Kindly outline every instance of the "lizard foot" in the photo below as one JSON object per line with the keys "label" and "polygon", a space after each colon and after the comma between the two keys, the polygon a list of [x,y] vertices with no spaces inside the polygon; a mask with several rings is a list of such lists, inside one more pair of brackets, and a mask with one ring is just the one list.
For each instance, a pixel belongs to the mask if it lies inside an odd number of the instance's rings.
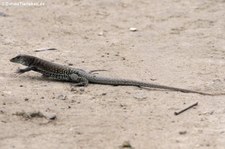
{"label": "lizard foot", "polygon": [[75,83],[71,84],[71,86],[78,87],[85,87],[89,84],[85,82],[78,82],[80,83]]}
{"label": "lizard foot", "polygon": [[18,68],[16,71],[17,74],[21,74],[25,72],[23,69]]}

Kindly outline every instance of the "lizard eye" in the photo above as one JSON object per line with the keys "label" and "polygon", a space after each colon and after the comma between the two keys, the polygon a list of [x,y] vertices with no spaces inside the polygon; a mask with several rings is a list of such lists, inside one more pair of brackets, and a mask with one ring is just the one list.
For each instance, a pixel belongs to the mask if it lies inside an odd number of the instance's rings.
{"label": "lizard eye", "polygon": [[20,54],[19,56],[13,57],[15,58],[10,59],[11,62],[15,62],[20,60],[21,58]]}
{"label": "lizard eye", "polygon": [[22,57],[20,55],[16,57],[16,59],[20,59]]}

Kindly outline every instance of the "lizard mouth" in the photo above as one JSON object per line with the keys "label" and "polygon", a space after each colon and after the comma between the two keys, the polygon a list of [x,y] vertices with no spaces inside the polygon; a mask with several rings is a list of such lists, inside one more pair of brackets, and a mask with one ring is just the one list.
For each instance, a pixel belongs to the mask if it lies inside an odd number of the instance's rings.
{"label": "lizard mouth", "polygon": [[10,62],[17,63],[18,63],[18,61],[17,57],[13,57],[15,58],[11,58],[10,61]]}
{"label": "lizard mouth", "polygon": [[9,60],[11,61],[9,62],[14,62],[14,58],[13,58]]}

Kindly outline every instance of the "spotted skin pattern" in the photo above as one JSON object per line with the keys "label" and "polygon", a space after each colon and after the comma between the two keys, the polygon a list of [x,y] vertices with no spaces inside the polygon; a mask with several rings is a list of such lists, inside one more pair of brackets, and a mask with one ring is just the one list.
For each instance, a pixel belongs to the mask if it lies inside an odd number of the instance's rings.
{"label": "spotted skin pattern", "polygon": [[[56,80],[73,82],[75,85],[80,86],[86,86],[90,83],[96,84],[111,85],[135,86],[142,87],[156,88],[187,93],[194,93],[204,95],[214,96],[219,94],[212,94],[195,91],[191,90],[167,86],[149,83],[138,81],[123,79],[118,79],[102,77],[89,73],[81,69],[78,69],[67,66],[65,66],[54,63],[41,59],[40,58],[28,55],[19,55],[9,60],[12,62],[21,64],[27,66],[27,67],[23,69],[20,69],[16,72],[20,73],[24,73],[30,71],[35,71],[42,74],[45,77]],[[222,95],[224,94],[220,94],[218,95]]]}

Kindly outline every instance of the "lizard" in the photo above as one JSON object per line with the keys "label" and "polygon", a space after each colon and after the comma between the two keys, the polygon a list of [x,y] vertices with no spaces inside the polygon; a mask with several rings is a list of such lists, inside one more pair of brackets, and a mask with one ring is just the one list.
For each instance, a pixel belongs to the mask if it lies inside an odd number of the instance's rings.
{"label": "lizard", "polygon": [[86,86],[90,83],[95,84],[109,85],[113,85],[118,86],[118,85],[127,86],[135,86],[140,87],[155,88],[168,90],[181,92],[188,93],[194,93],[204,95],[208,95],[213,96],[217,94],[203,93],[205,92],[203,92],[186,89],[179,88],[162,85],[132,80],[124,79],[109,78],[105,77],[97,76],[91,73],[81,69],[76,68],[72,68],[72,67],[54,63],[34,56],[22,54],[20,54],[15,57],[10,59],[10,62],[17,63],[27,66],[26,68],[22,69],[18,68],[17,73],[21,74],[30,71],[34,71],[42,74],[43,76],[53,80],[66,81],[73,82],[75,86]]}

